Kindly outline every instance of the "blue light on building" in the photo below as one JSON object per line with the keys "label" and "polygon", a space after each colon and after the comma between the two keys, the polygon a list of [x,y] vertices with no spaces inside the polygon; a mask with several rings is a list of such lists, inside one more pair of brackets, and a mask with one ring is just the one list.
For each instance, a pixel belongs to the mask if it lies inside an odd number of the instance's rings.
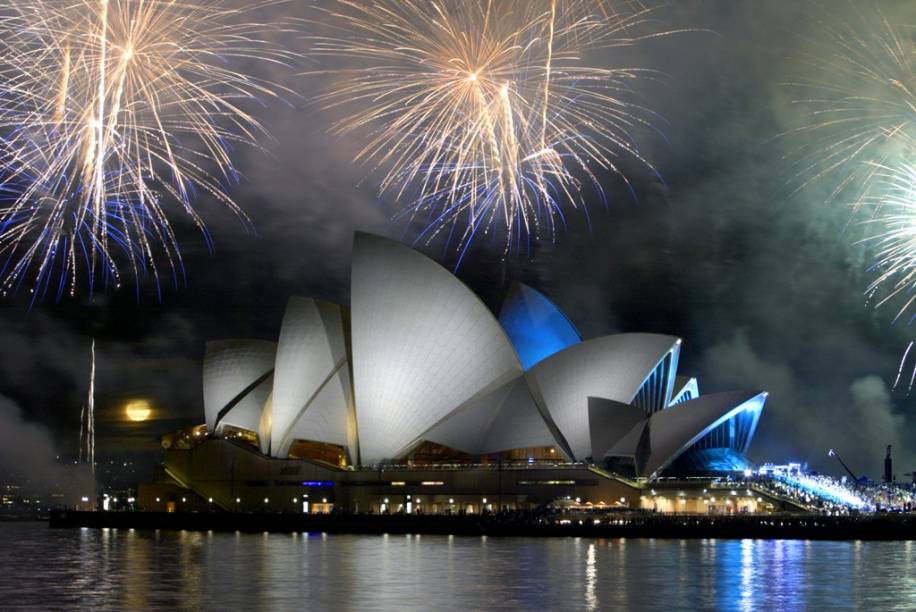
{"label": "blue light on building", "polygon": [[685,473],[744,472],[751,468],[751,464],[743,454],[731,448],[698,448],[689,450],[679,457],[671,471]]}
{"label": "blue light on building", "polygon": [[568,347],[581,342],[581,338],[572,324],[558,308],[541,293],[523,284],[516,284],[510,292],[503,305],[500,315],[500,322],[516,350],[522,365],[526,370],[550,356]]}

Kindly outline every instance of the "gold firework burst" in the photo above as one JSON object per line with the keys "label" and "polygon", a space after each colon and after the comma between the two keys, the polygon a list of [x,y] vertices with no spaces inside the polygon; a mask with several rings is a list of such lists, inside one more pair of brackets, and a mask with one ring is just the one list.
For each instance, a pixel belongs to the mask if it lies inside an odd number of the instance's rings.
{"label": "gold firework burst", "polygon": [[82,271],[92,284],[98,274],[119,285],[123,257],[135,278],[148,271],[158,280],[157,253],[161,250],[173,270],[181,268],[181,254],[167,214],[173,202],[204,231],[203,221],[191,205],[196,191],[205,191],[245,218],[226,191],[237,176],[229,153],[238,144],[254,145],[263,130],[257,118],[245,108],[249,101],[277,96],[282,89],[237,68],[250,61],[288,63],[294,55],[268,41],[279,26],[250,21],[250,13],[279,2],[263,0],[238,9],[213,0],[13,0],[0,10],[0,128],[3,135],[0,163],[7,203],[0,211],[0,253],[6,260],[2,287],[4,292],[33,280],[33,291],[44,292],[57,270],[61,279],[58,290],[74,293]]}
{"label": "gold firework burst", "polygon": [[505,231],[507,250],[514,239],[553,237],[565,207],[581,205],[583,182],[599,186],[598,172],[612,172],[625,179],[623,158],[651,167],[637,146],[636,133],[651,126],[653,113],[635,99],[634,84],[655,74],[649,69],[590,65],[585,55],[596,50],[632,45],[637,40],[670,33],[644,33],[649,11],[637,5],[573,0],[531,0],[526,2],[411,0],[363,2],[331,0],[313,21],[321,32],[309,38],[311,55],[347,64],[341,69],[312,72],[331,79],[334,85],[317,99],[323,106],[343,110],[344,118],[333,125],[333,132],[366,134],[366,142],[355,158],[381,172],[380,189],[405,203],[406,213],[425,221],[425,239],[458,228],[457,246],[462,252],[478,232]]}

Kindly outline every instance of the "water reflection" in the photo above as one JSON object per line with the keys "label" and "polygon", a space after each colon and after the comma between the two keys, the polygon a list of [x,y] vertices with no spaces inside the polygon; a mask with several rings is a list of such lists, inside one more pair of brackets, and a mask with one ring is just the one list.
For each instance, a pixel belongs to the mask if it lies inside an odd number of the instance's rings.
{"label": "water reflection", "polygon": [[739,604],[740,611],[750,611],[755,608],[753,597],[754,555],[754,541],[747,539],[741,541],[741,592]]}
{"label": "water reflection", "polygon": [[150,609],[399,609],[403,610],[528,609],[596,610],[649,608],[671,610],[726,609],[913,609],[916,605],[916,581],[913,543],[819,542],[744,540],[627,540],[484,538],[441,536],[336,536],[315,533],[273,534],[51,530],[43,525],[0,525],[0,605],[3,609],[74,608]]}
{"label": "water reflection", "polygon": [[585,594],[586,606],[588,610],[594,610],[598,608],[598,598],[596,592],[597,579],[596,556],[595,544],[591,543],[588,548],[586,566],[586,590]]}

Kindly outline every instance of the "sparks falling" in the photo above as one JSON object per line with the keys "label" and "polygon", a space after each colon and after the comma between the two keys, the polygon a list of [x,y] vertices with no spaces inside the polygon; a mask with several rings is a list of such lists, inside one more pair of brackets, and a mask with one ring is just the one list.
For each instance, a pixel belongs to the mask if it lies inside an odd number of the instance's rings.
{"label": "sparks falling", "polygon": [[[790,83],[790,87],[802,95],[795,102],[805,111],[807,123],[789,134],[805,141],[798,177],[802,189],[818,183],[828,185],[827,202],[847,204],[852,208],[851,220],[864,216],[865,237],[862,242],[872,250],[874,278],[866,289],[867,301],[878,307],[891,303],[898,304],[895,319],[908,318],[912,322],[912,308],[916,299],[916,40],[912,26],[901,25],[884,14],[877,4],[866,9],[853,11],[857,18],[849,23],[826,22],[823,45],[806,58],[806,72],[816,76]],[[912,343],[903,355],[894,386],[899,386],[912,348]],[[912,389],[916,375],[915,368],[907,386]]]}
{"label": "sparks falling", "polygon": [[86,277],[90,290],[98,277],[119,286],[126,269],[135,280],[149,274],[158,282],[161,266],[179,275],[182,268],[178,241],[168,218],[174,204],[207,236],[203,221],[192,205],[196,192],[204,191],[246,219],[226,190],[239,178],[231,160],[232,149],[239,144],[254,145],[264,131],[257,118],[245,109],[246,103],[277,96],[282,89],[230,66],[254,61],[287,64],[293,56],[267,40],[279,26],[249,22],[249,14],[278,0],[261,0],[239,9],[214,0],[10,0],[0,11],[0,172],[6,203],[0,210],[0,251],[4,294],[26,283],[35,294],[76,292],[80,279]]}
{"label": "sparks falling", "polygon": [[[916,258],[916,242],[911,228],[916,224],[916,209],[913,202],[916,159],[916,48],[912,29],[894,24],[875,5],[870,12],[856,12],[859,20],[848,23],[827,23],[827,39],[806,58],[804,72],[817,76],[788,83],[800,96],[795,102],[805,113],[806,123],[787,135],[806,143],[799,155],[801,162],[797,176],[801,189],[817,184],[828,185],[827,201],[850,205],[854,215],[864,212],[868,233],[865,242],[877,246],[876,279],[867,290],[868,295],[885,290],[874,304],[881,305],[913,288],[916,277],[912,273]],[[914,301],[907,298],[897,317],[905,314]]]}
{"label": "sparks falling", "polygon": [[825,180],[830,188],[828,202],[839,201],[853,205],[854,212],[866,207],[873,211],[884,187],[885,169],[912,162],[914,131],[916,127],[916,51],[912,28],[895,25],[875,5],[869,13],[857,12],[858,20],[848,23],[822,23],[826,33],[825,39],[808,55],[800,58],[803,73],[813,76],[788,83],[788,87],[798,95],[795,104],[801,108],[805,117],[804,125],[787,134],[806,143],[798,155],[801,161],[797,175],[801,189]]}
{"label": "sparks falling", "polygon": [[909,153],[904,157],[912,157],[912,163],[902,160],[896,165],[879,167],[874,177],[881,194],[874,196],[877,213],[871,225],[877,226],[877,230],[868,239],[876,253],[874,269],[877,275],[869,287],[869,291],[883,291],[883,297],[875,305],[880,306],[895,298],[903,298],[897,314],[898,318],[911,311],[916,298],[916,213],[916,143],[909,143]]}
{"label": "sparks falling", "polygon": [[574,0],[535,0],[524,2],[409,0],[362,2],[332,0],[314,21],[323,34],[311,36],[311,55],[352,63],[341,70],[319,72],[333,81],[332,89],[318,98],[319,103],[346,115],[332,129],[340,134],[357,132],[368,136],[356,159],[381,173],[380,192],[392,194],[405,208],[404,215],[421,222],[425,228],[418,239],[428,241],[445,232],[462,255],[477,234],[504,231],[506,251],[528,238],[553,238],[566,206],[581,206],[583,184],[590,184],[600,192],[598,173],[611,172],[625,180],[623,161],[632,161],[653,168],[637,147],[635,132],[652,126],[653,112],[633,100],[633,85],[654,74],[649,69],[590,66],[584,56],[594,50],[628,46],[661,33],[639,34],[647,23],[648,11],[632,4],[627,11],[612,10],[612,3]]}

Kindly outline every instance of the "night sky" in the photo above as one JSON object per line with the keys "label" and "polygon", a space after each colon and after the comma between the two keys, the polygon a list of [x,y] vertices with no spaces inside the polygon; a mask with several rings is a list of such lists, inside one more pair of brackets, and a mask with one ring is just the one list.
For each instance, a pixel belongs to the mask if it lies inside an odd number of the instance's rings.
{"label": "night sky", "polygon": [[[798,57],[814,48],[824,11],[796,0],[678,2],[656,12],[659,28],[704,30],[647,41],[632,49],[611,51],[596,63],[649,66],[664,73],[637,86],[641,101],[659,112],[658,132],[640,135],[643,152],[658,166],[663,182],[635,163],[629,169],[636,197],[614,176],[601,177],[608,204],[593,196],[586,213],[572,210],[555,240],[503,259],[501,242],[478,240],[457,274],[495,310],[511,281],[521,280],[545,292],[569,315],[584,337],[636,331],[674,334],[684,338],[680,372],[698,376],[701,392],[764,388],[772,393],[750,454],[754,460],[807,461],[814,469],[841,473],[826,449],[834,446],[854,470],[878,478],[886,444],[893,444],[898,478],[915,468],[916,400],[891,388],[900,357],[915,331],[902,322],[892,325],[895,307],[867,308],[863,291],[870,279],[868,250],[855,242],[863,230],[842,203],[824,204],[828,183],[794,194],[792,153],[799,143],[778,136],[798,125],[802,113],[785,84],[799,69]],[[0,302],[0,396],[0,467],[39,461],[49,435],[61,455],[76,454],[80,411],[87,389],[90,337],[97,338],[98,454],[156,453],[158,434],[203,421],[200,360],[207,340],[243,337],[276,339],[287,296],[302,294],[347,304],[352,231],[362,230],[410,241],[417,229],[391,220],[399,207],[390,196],[377,197],[377,177],[350,162],[360,140],[326,134],[334,116],[305,102],[325,84],[279,69],[272,77],[302,95],[257,110],[275,140],[262,142],[266,151],[238,150],[235,161],[244,178],[231,194],[251,218],[257,232],[251,233],[229,212],[206,199],[196,203],[216,240],[213,254],[177,210],[172,217],[182,243],[188,281],[177,288],[164,281],[161,300],[150,285],[87,297],[30,306],[24,294]],[[155,418],[143,424],[125,424],[123,404],[134,397],[152,400]],[[914,3],[881,2],[884,13],[903,23],[916,23]],[[418,248],[451,267],[453,251],[439,242]],[[842,17],[851,5],[828,2],[830,17]],[[274,11],[303,16],[304,0]],[[291,36],[285,43],[305,49],[306,43]]]}

